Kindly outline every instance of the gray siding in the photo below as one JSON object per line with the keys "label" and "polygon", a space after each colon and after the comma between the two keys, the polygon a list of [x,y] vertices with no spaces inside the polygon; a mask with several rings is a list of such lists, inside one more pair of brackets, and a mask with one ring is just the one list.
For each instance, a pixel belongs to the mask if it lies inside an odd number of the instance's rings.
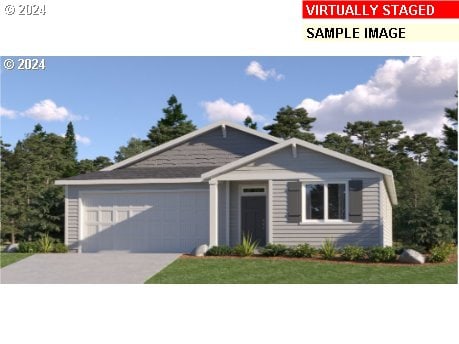
{"label": "gray siding", "polygon": [[[363,190],[362,194],[363,208],[363,219],[362,223],[321,224],[300,224],[287,222],[287,180],[281,180],[273,181],[273,216],[272,235],[274,243],[280,243],[288,245],[294,245],[306,242],[315,246],[320,246],[324,240],[328,238],[335,241],[336,244],[341,247],[347,244],[356,244],[364,246],[373,246],[380,245],[379,179],[380,178],[374,178],[370,179],[363,179]],[[345,178],[345,174],[341,176]]]}
{"label": "gray siding", "polygon": [[67,219],[66,224],[65,233],[67,244],[72,251],[78,249],[78,236],[80,216],[79,202],[80,192],[89,191],[134,191],[156,190],[154,191],[163,190],[175,190],[186,189],[190,190],[199,189],[208,189],[209,185],[206,183],[195,183],[191,184],[169,184],[129,185],[85,186],[68,186],[67,210],[66,215]]}
{"label": "gray siding", "polygon": [[392,246],[392,206],[385,186],[383,181],[380,182],[381,194],[381,216],[383,231],[382,246]]}
{"label": "gray siding", "polygon": [[223,137],[221,126],[204,134],[193,138],[186,142],[126,167],[127,168],[162,167],[187,166],[221,166],[237,159],[273,145],[274,142],[263,139],[229,127],[226,128],[226,138]]}

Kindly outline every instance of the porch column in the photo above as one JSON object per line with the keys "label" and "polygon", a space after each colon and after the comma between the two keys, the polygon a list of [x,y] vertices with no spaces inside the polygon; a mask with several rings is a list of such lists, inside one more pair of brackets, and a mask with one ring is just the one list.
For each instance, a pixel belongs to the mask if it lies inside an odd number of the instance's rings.
{"label": "porch column", "polygon": [[218,245],[218,182],[210,179],[209,184],[209,247],[216,246]]}

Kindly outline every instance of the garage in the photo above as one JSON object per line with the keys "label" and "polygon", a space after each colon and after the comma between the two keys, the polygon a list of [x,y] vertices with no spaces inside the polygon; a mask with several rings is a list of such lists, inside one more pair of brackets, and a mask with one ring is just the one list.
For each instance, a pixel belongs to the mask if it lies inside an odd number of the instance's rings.
{"label": "garage", "polygon": [[81,230],[81,252],[121,251],[132,252],[189,252],[197,246],[209,241],[209,199],[207,190],[183,190],[137,191],[109,192],[81,192],[82,223]]}

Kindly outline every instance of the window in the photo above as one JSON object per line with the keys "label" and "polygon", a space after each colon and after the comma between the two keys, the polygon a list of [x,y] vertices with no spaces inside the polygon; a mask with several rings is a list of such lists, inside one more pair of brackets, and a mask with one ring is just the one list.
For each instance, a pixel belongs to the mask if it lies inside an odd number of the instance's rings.
{"label": "window", "polygon": [[240,192],[241,196],[255,196],[266,195],[266,189],[264,186],[254,185],[246,185],[248,186],[243,186],[240,188]]}
{"label": "window", "polygon": [[303,186],[304,207],[303,212],[303,220],[306,221],[314,220],[318,221],[339,220],[343,221],[347,220],[347,183],[305,183]]}

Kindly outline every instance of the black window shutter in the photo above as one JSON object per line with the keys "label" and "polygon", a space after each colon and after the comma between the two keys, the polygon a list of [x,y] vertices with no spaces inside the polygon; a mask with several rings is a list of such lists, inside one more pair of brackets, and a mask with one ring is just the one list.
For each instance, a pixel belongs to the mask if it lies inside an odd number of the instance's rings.
{"label": "black window shutter", "polygon": [[301,183],[297,181],[292,182],[288,182],[287,185],[287,222],[292,223],[299,223],[301,219]]}
{"label": "black window shutter", "polygon": [[358,223],[362,222],[362,190],[363,186],[362,180],[350,180],[349,183],[349,221],[354,223]]}

